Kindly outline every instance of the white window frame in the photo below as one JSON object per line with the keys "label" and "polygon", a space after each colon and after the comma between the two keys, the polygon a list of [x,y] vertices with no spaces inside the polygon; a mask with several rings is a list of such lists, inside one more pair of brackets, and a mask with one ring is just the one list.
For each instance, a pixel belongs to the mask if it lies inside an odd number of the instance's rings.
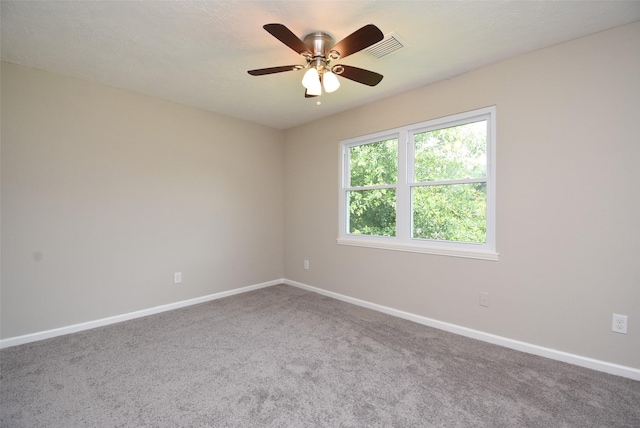
{"label": "white window frame", "polygon": [[[340,142],[340,162],[339,211],[339,229],[338,244],[383,249],[461,257],[497,261],[498,257],[496,244],[496,107],[492,106],[483,108],[363,136],[347,139]],[[487,167],[486,184],[487,188],[486,229],[486,243],[473,243],[411,238],[412,217],[411,206],[411,189],[413,177],[413,134],[472,122],[487,119]],[[348,219],[347,192],[354,189],[349,187],[349,148],[356,146],[390,139],[398,138],[398,178],[396,184],[383,187],[396,189],[396,237],[361,235],[348,233]],[[479,181],[474,179],[455,181],[462,183]]]}

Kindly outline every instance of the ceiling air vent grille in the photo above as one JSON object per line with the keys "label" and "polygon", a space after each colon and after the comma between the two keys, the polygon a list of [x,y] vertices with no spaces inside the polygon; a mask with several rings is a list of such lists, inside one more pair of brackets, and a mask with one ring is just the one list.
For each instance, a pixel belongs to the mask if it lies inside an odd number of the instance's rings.
{"label": "ceiling air vent grille", "polygon": [[394,31],[388,35],[381,41],[372,46],[365,50],[369,54],[378,59],[402,48],[407,46],[406,42],[399,37]]}

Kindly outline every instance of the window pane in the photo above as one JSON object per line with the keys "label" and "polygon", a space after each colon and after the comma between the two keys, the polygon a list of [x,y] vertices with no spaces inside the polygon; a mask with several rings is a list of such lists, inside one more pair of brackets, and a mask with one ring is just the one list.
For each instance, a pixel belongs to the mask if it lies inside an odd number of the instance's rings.
{"label": "window pane", "polygon": [[470,178],[481,178],[486,176],[487,120],[415,134],[414,139],[415,160],[414,169],[415,182],[436,181]]}
{"label": "window pane", "polygon": [[349,208],[349,233],[356,234],[382,236],[395,236],[396,232],[396,200],[395,189],[372,189],[374,190],[349,191],[347,195]]}
{"label": "window pane", "polygon": [[397,139],[390,139],[374,143],[356,146],[349,148],[350,162],[349,166],[350,172],[350,187],[364,186],[391,184],[395,184],[397,180],[398,168],[398,164],[397,160],[398,154]]}
{"label": "window pane", "polygon": [[412,187],[413,228],[412,237],[427,239],[465,242],[486,243],[486,183],[473,183],[450,185]]}

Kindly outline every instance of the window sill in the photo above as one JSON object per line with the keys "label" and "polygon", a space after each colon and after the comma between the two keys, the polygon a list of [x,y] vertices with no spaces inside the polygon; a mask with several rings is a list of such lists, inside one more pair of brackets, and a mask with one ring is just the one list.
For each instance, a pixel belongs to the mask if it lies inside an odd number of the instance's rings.
{"label": "window sill", "polygon": [[405,244],[388,241],[366,239],[348,238],[342,237],[337,239],[338,245],[345,245],[390,250],[418,253],[432,254],[437,255],[494,261],[498,261],[499,255],[497,252],[483,250],[479,250],[458,248],[450,248],[430,246]]}

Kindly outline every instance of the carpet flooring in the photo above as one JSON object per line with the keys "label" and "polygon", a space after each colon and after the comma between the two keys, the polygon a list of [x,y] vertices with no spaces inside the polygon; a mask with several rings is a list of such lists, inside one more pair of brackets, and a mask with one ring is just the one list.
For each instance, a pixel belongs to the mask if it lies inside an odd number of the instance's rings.
{"label": "carpet flooring", "polygon": [[511,350],[420,325],[289,286],[279,285],[122,323],[0,350],[0,426],[7,427],[488,427],[640,427],[640,382]]}

